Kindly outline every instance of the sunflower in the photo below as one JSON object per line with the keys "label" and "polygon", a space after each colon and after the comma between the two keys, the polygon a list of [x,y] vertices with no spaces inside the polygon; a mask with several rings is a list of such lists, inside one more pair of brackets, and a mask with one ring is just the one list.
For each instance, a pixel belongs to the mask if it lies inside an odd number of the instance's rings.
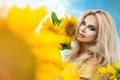
{"label": "sunflower", "polygon": [[56,24],[57,25],[53,25],[53,22],[49,19],[51,18],[47,18],[46,21],[43,22],[42,27],[40,30],[41,31],[49,31],[55,34],[60,35],[65,35],[65,33],[64,28]]}
{"label": "sunflower", "polygon": [[61,18],[62,22],[61,26],[63,26],[65,30],[67,36],[71,37],[74,36],[75,32],[75,28],[77,23],[77,18],[76,20],[75,16],[72,15],[69,20],[66,14],[64,19],[63,17],[62,20]]}
{"label": "sunflower", "polygon": [[64,19],[63,17],[61,20],[62,21],[61,25],[63,28],[65,32],[65,33],[64,37],[65,35],[63,43],[61,43],[63,47],[63,50],[65,48],[66,49],[70,49],[71,47],[71,42],[74,38],[75,34],[75,30],[77,22],[77,18],[76,20],[75,16],[72,15],[70,18],[70,20],[67,16],[66,14]]}
{"label": "sunflower", "polygon": [[115,65],[115,67],[114,67],[117,79],[120,80],[120,65],[116,60]]}
{"label": "sunflower", "polygon": [[107,67],[102,67],[98,68],[98,72],[100,73],[100,77],[101,76],[105,74],[109,74],[110,78],[110,80],[120,80],[120,64],[119,66],[118,62],[116,62],[114,67],[110,65],[105,66]]}
{"label": "sunflower", "polygon": [[48,80],[59,80],[57,79],[64,80],[75,80],[79,78],[75,72],[63,72],[63,70],[67,64],[63,63],[62,60],[59,50],[60,43],[62,40],[63,36],[59,36],[48,30],[41,30],[39,35],[37,35],[35,34],[35,30],[38,26],[41,21],[48,13],[48,11],[46,7],[44,6],[42,6],[34,10],[31,9],[30,6],[26,6],[25,8],[18,8],[16,5],[12,6],[8,12],[8,13],[7,17],[3,19],[1,14],[4,10],[1,9],[0,12],[0,56],[0,78],[4,79],[5,80]]}

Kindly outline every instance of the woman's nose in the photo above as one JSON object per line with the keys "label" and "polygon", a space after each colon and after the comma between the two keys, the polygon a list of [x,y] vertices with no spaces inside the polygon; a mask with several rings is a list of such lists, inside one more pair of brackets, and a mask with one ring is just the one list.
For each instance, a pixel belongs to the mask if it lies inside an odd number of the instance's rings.
{"label": "woman's nose", "polygon": [[86,26],[81,26],[79,29],[80,31],[85,33],[86,31],[85,32]]}

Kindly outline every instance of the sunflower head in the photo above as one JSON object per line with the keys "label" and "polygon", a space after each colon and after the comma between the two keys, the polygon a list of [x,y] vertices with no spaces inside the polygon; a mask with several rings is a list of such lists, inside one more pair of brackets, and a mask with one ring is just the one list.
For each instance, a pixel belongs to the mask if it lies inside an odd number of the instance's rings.
{"label": "sunflower head", "polygon": [[63,51],[65,49],[70,49],[71,47],[71,42],[74,38],[76,25],[77,23],[77,18],[76,20],[75,16],[71,16],[70,19],[69,19],[66,14],[64,19],[63,17],[61,20],[62,21],[61,25],[64,29],[65,33],[64,37],[65,36],[63,43],[61,43]]}
{"label": "sunflower head", "polygon": [[108,65],[106,67],[102,67],[98,68],[98,73],[99,71],[100,76],[107,74],[110,76],[110,80],[120,80],[120,70],[119,66],[120,66],[117,61],[114,66]]}
{"label": "sunflower head", "polygon": [[65,18],[62,18],[62,24],[61,24],[64,28],[67,36],[71,37],[74,36],[75,32],[75,28],[77,23],[77,18],[76,20],[75,16],[72,15],[69,20],[68,16],[67,18],[67,15],[65,15]]}

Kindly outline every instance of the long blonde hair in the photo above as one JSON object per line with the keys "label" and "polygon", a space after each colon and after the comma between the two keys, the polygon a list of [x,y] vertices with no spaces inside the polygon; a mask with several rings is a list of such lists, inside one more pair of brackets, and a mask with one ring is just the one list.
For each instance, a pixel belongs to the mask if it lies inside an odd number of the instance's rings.
{"label": "long blonde hair", "polygon": [[90,46],[84,47],[82,44],[82,42],[79,42],[76,37],[74,41],[73,40],[74,44],[74,45],[71,50],[71,53],[67,55],[66,56],[64,60],[70,62],[74,61],[76,58],[81,57],[78,55],[81,55],[85,49],[86,49],[91,52],[93,53],[89,54],[84,54],[82,55],[80,60],[82,60],[78,62],[81,63],[87,60],[92,57],[96,58],[97,59],[98,59],[99,64],[103,65],[107,64],[111,64],[113,65],[116,60],[118,56],[117,37],[115,25],[113,20],[109,13],[105,11],[101,10],[90,10],[86,12],[85,12],[80,19],[80,20],[77,26],[76,31],[76,35],[78,32],[78,28],[80,27],[82,22],[85,17],[89,15],[93,15],[97,18],[98,22],[98,31],[97,38],[92,42],[91,42]]}

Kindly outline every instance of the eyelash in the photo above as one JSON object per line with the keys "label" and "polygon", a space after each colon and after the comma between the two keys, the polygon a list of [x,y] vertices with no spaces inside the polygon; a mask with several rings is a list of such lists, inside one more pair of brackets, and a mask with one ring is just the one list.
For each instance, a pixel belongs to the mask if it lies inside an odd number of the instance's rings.
{"label": "eyelash", "polygon": [[95,28],[94,27],[90,25],[90,26],[87,27],[92,31],[95,31]]}

